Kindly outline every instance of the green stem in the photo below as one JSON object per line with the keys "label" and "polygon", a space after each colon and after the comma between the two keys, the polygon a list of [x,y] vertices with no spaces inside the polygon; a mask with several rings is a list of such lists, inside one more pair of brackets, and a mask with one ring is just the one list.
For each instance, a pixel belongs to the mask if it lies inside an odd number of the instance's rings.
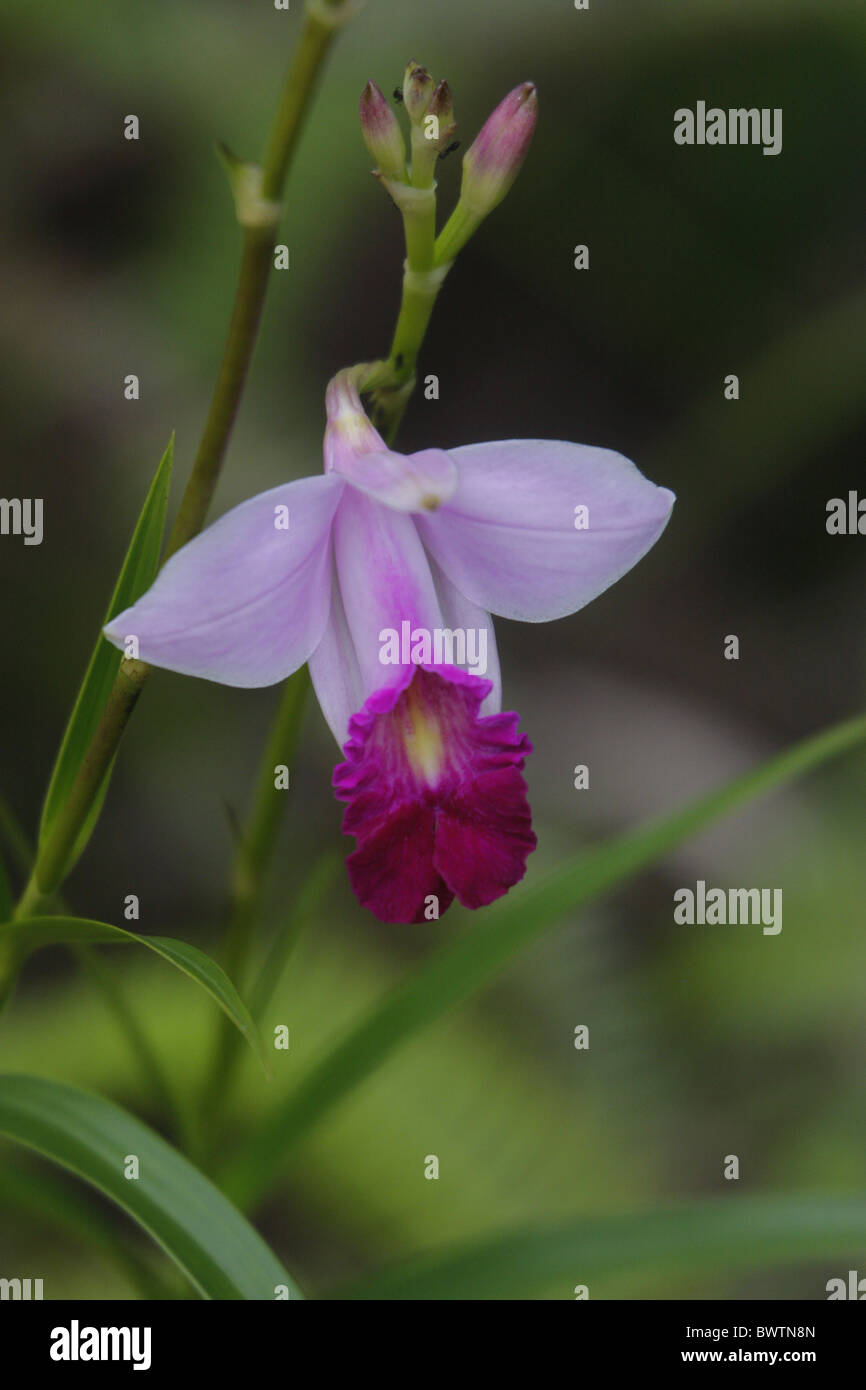
{"label": "green stem", "polygon": [[13,913],[13,919],[23,919],[40,914],[40,910],[44,907],[48,900],[49,895],[43,895],[35,880],[35,876],[31,873]]}
{"label": "green stem", "polygon": [[[341,860],[340,853],[324,853],[303,883],[288,912],[279,922],[250,994],[249,1005],[251,1014],[258,1024],[268,1007],[284,973],[295,946],[305,926],[315,915],[338,873]],[[203,1110],[211,1146],[215,1147],[220,1131],[220,1122],[229,1101],[238,1062],[243,1054],[231,1033],[239,1035],[235,1029],[228,1033],[224,1030],[219,1035],[213,1070],[206,1090]]]}
{"label": "green stem", "polygon": [[[233,864],[230,917],[224,947],[225,972],[242,993],[255,940],[255,929],[260,915],[267,868],[272,858],[287,794],[275,786],[275,768],[282,765],[291,769],[299,738],[302,718],[310,686],[307,668],[303,667],[286,681],[258,772],[251,813],[238,843]],[[227,1097],[229,1076],[234,1064],[240,1035],[225,1015],[220,1014],[215,1051],[203,1093],[203,1112],[211,1132],[215,1132]]]}
{"label": "green stem", "polygon": [[[404,270],[400,310],[387,361],[389,381],[373,392],[373,421],[389,445],[393,442],[415,385],[416,364],[438,294],[451,264],[435,264],[435,239],[436,205],[433,178],[401,196],[397,189],[397,201],[402,210],[407,255]],[[429,197],[419,199],[417,194],[429,192]]]}
{"label": "green stem", "polygon": [[[435,182],[434,177],[439,149],[438,144],[427,139],[423,125],[413,123],[410,136],[411,148],[411,182],[413,187],[421,189],[433,189]],[[431,258],[429,263],[432,264],[432,240],[431,243]],[[432,229],[435,238],[435,224]]]}
{"label": "green stem", "polygon": [[[295,152],[317,82],[330,46],[338,30],[352,15],[351,7],[342,0],[329,0],[327,6],[320,5],[318,9],[307,7],[304,26],[292,65],[284,84],[264,154],[262,193],[266,200],[279,200],[282,195],[288,171]],[[333,13],[325,18],[327,8]]]}
{"label": "green stem", "polygon": [[16,919],[34,915],[61,882],[71,852],[93,802],[113,761],[117,746],[149,673],[149,668],[141,661],[123,660],[99,722],[75,780],[47,839],[39,849],[31,876],[14,914]]}
{"label": "green stem", "polygon": [[438,266],[451,263],[462,248],[482,222],[483,217],[471,210],[461,198],[435,242],[434,257],[434,264]]}
{"label": "green stem", "polygon": [[426,270],[432,268],[433,264],[435,240],[435,225],[428,215],[415,211],[404,214],[404,232],[408,266],[416,270]]}
{"label": "green stem", "polygon": [[407,382],[414,374],[420,349],[429,324],[437,293],[415,289],[404,283],[402,301],[389,356],[389,360],[394,364],[397,377]]}
{"label": "green stem", "polygon": [[411,135],[412,148],[411,181],[407,187],[391,183],[388,188],[402,213],[406,250],[400,310],[387,362],[390,380],[373,393],[373,421],[389,445],[393,443],[415,385],[415,368],[437,296],[449,266],[436,261],[436,198],[434,173],[436,158],[419,125],[413,125]]}
{"label": "green stem", "polygon": [[410,184],[415,196],[407,193],[402,201],[397,199],[402,212],[408,265],[414,270],[425,270],[433,267],[434,259],[436,228],[436,195],[433,171],[435,164],[435,152],[430,165],[427,158],[430,154],[429,142],[425,142],[417,126],[413,126],[411,135],[412,147],[412,161]]}
{"label": "green stem", "polygon": [[373,394],[373,422],[389,445],[393,443],[415,385],[415,371],[419,355],[446,268],[438,276],[435,270],[428,275],[417,276],[409,265],[404,272],[403,287],[400,310],[387,362],[391,383],[377,388]]}
{"label": "green stem", "polygon": [[244,229],[241,262],[231,320],[216,383],[196,457],[166,548],[165,560],[195,536],[201,530],[214,493],[248,373],[262,313],[272,261],[274,232],[272,227],[249,227]]}
{"label": "green stem", "polygon": [[281,924],[275,935],[250,993],[249,1006],[253,1018],[259,1021],[270,1004],[305,923],[313,917],[340,870],[342,855],[335,850],[322,855],[311,870],[291,908],[288,920]]}
{"label": "green stem", "polygon": [[[167,546],[165,559],[199,532],[217,482],[252,357],[273,257],[276,225],[246,227],[234,307],[222,359],[199,449]],[[123,661],[89,748],[62,811],[40,853],[16,915],[30,915],[61,881],[69,852],[106,777],[149,670],[146,663]],[[266,148],[262,173],[262,196],[273,203],[280,202],[289,168],[320,71],[336,31],[354,12],[344,0],[317,0],[307,10],[296,53],[285,79],[277,113]]]}
{"label": "green stem", "polygon": [[[216,385],[196,458],[166,550],[166,559],[201,530],[216,486],[252,358],[273,260],[275,225],[246,227],[234,306]],[[324,22],[317,12],[308,10],[297,50],[285,81],[262,164],[261,198],[269,202],[280,203],[287,175],[299,139],[324,60],[337,31],[339,4],[334,2],[335,22]]]}
{"label": "green stem", "polygon": [[[281,820],[286,804],[285,791],[275,788],[275,768],[281,765],[291,769],[299,740],[301,723],[310,687],[310,677],[305,665],[286,681],[260,765],[251,813],[236,852],[232,878],[232,916],[225,947],[226,967],[237,988],[241,989],[252,945],[251,929],[260,907],[266,871],[272,857]],[[228,1019],[223,1016],[232,1036],[240,1036]]]}

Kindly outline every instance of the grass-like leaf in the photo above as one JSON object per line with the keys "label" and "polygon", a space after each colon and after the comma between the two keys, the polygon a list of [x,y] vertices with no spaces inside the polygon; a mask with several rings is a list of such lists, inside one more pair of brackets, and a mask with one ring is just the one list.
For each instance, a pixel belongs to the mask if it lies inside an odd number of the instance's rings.
{"label": "grass-like leaf", "polygon": [[49,1238],[55,1238],[58,1231],[63,1232],[68,1240],[75,1241],[80,1249],[91,1249],[117,1265],[144,1299],[173,1299],[179,1296],[175,1271],[171,1270],[170,1281],[154,1269],[156,1253],[148,1249],[146,1258],[129,1239],[129,1231],[119,1228],[111,1213],[103,1212],[78,1183],[70,1183],[67,1175],[54,1168],[48,1168],[39,1160],[34,1163],[3,1164],[2,1159],[8,1147],[4,1144],[0,1159],[0,1210],[19,1223],[25,1215],[29,1226],[51,1233]]}
{"label": "grass-like leaf", "polygon": [[[42,813],[38,841],[39,849],[45,843],[73,784],[109,696],[121,659],[120,653],[100,632],[65,732],[48,787]],[[137,600],[153,582],[159,565],[172,468],[173,438],[165,451],[144,503],[105,616],[104,623]],[[85,848],[99,816],[111,774],[109,770],[82,827],[66,866],[67,873]]]}
{"label": "grass-like leaf", "polygon": [[[532,1229],[519,1230],[456,1249],[448,1249],[387,1268],[328,1295],[342,1299],[387,1300],[463,1300],[530,1299],[537,1296],[574,1299],[576,1285],[586,1285],[592,1298],[594,1281],[610,1276],[660,1273],[688,1277],[704,1284],[727,1272],[826,1258],[860,1257],[866,1241],[866,1199],[862,1196],[810,1195],[782,1196],[753,1195],[659,1208],[634,1214],[576,1217]],[[814,1296],[826,1297],[823,1284]]]}
{"label": "grass-like leaf", "polygon": [[565,917],[659,860],[693,835],[757,797],[768,793],[866,740],[866,717],[861,716],[832,727],[807,739],[671,815],[573,857],[533,887],[516,891],[474,919],[471,927],[435,953],[392,990],[314,1069],[242,1148],[226,1172],[227,1188],[242,1206],[258,1197],[280,1170],[287,1154],[333,1106],[382,1064],[403,1043],[479,989],[526,946]]}
{"label": "grass-like leaf", "polygon": [[[280,1286],[286,1286],[293,1298],[302,1297],[277,1258],[247,1221],[194,1166],[153,1131],[115,1104],[67,1085],[37,1077],[0,1075],[0,1134],[39,1153],[81,1177],[125,1210],[171,1257],[205,1299],[272,1300]],[[125,1177],[125,1166],[132,1155],[138,1160],[138,1177]]]}
{"label": "grass-like leaf", "polygon": [[205,989],[246,1039],[267,1071],[267,1065],[258,1030],[247,1008],[223,970],[206,954],[191,944],[171,938],[138,935],[108,923],[67,916],[46,916],[20,919],[0,928],[0,943],[15,951],[20,962],[37,949],[51,945],[114,944],[137,944],[147,948],[168,961]]}

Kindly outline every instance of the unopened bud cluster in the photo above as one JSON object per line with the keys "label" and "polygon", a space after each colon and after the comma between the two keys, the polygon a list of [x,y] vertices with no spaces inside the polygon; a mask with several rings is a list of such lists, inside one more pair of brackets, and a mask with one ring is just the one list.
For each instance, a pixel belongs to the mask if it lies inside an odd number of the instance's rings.
{"label": "unopened bud cluster", "polygon": [[[403,211],[413,205],[410,190],[433,190],[435,162],[456,147],[455,135],[457,127],[451,91],[446,80],[436,81],[425,68],[413,61],[408,64],[401,87],[395,90],[394,98],[403,105],[409,121],[410,138],[408,151],[397,116],[380,89],[370,80],[362,95],[360,105],[361,128],[365,144],[376,165],[375,172]],[[534,84],[526,82],[513,89],[492,112],[463,159],[460,198],[440,239],[442,255],[437,242],[437,263],[452,258],[484,218],[502,201],[516,178],[528,150],[537,119],[537,99]]]}

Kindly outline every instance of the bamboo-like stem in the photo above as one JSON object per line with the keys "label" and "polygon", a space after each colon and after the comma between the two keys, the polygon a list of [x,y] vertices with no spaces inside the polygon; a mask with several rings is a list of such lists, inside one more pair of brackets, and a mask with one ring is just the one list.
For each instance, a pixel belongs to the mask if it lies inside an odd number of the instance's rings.
{"label": "bamboo-like stem", "polygon": [[[214,492],[252,358],[272,262],[278,207],[272,220],[244,227],[243,250],[233,309],[222,360],[197,455],[166,548],[166,559],[200,531]],[[115,683],[69,795],[46,840],[39,848],[33,872],[16,911],[17,917],[32,915],[63,879],[72,847],[109,771],[121,739],[150,670],[145,662],[122,660]],[[260,197],[267,203],[278,204],[322,65],[338,29],[355,11],[345,0],[315,0],[308,4],[298,45],[285,80],[262,166]]]}
{"label": "bamboo-like stem", "polygon": [[[255,941],[255,930],[260,918],[267,871],[275,848],[286,792],[275,787],[275,769],[282,766],[291,769],[300,734],[301,725],[310,685],[309,675],[305,665],[286,681],[277,711],[261,760],[250,814],[240,835],[233,864],[230,914],[223,952],[225,969],[237,988],[243,990]],[[220,1015],[216,1043],[206,1082],[203,1087],[202,1117],[211,1135],[217,1130],[227,1097],[228,1081],[235,1061],[240,1034],[225,1015]]]}

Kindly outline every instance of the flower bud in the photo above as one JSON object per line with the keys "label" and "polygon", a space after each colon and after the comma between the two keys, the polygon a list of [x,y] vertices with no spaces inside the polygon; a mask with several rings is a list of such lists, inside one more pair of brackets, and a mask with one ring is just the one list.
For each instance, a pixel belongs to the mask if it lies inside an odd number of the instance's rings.
{"label": "flower bud", "polygon": [[425,138],[435,150],[440,150],[450,141],[456,130],[451,90],[447,81],[443,79],[436,86],[433,92],[423,120],[424,134]]}
{"label": "flower bud", "polygon": [[430,74],[413,60],[408,65],[404,76],[403,89],[403,96],[405,108],[410,120],[413,124],[419,124],[426,113],[433,92],[434,82]]}
{"label": "flower bud", "polygon": [[534,83],[527,82],[513,89],[490,115],[476,139],[464,156],[461,200],[478,216],[486,216],[505,197],[517,175],[527,152],[537,120],[537,98]]}
{"label": "flower bud", "polygon": [[405,167],[406,153],[404,141],[396,118],[382,92],[374,82],[369,81],[362,94],[360,101],[361,132],[369,154],[385,177],[400,180],[405,179]]}

